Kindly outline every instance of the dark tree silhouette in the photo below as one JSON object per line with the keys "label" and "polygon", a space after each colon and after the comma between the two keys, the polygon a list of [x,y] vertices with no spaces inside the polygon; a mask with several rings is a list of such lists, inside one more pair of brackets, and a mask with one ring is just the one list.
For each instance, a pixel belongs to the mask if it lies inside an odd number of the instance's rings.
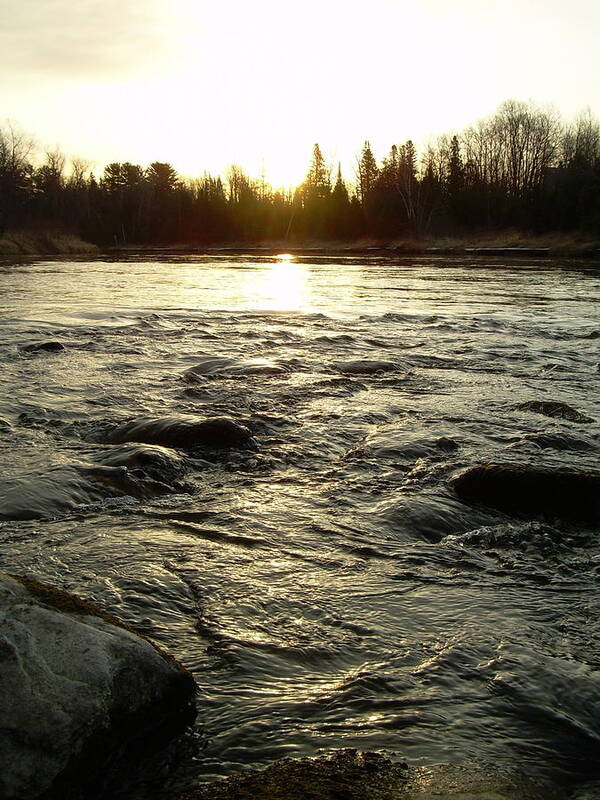
{"label": "dark tree silhouette", "polygon": [[33,140],[13,125],[0,125],[0,235],[10,228],[47,226],[72,231],[98,244],[118,245],[233,242],[258,242],[266,239],[309,240],[353,240],[366,235],[383,239],[406,238],[428,234],[452,234],[511,227],[527,231],[585,231],[597,233],[600,228],[600,124],[587,110],[566,126],[552,109],[541,109],[534,104],[508,100],[494,114],[451,136],[441,136],[419,156],[411,139],[392,146],[379,164],[367,140],[358,156],[355,185],[345,183],[339,164],[335,180],[318,144],[313,146],[305,179],[295,191],[273,191],[262,176],[255,180],[236,164],[227,169],[225,186],[221,177],[208,174],[192,179],[183,179],[169,163],[155,161],[147,167],[126,162],[109,163],[98,180],[86,162],[75,158],[69,167],[59,149],[37,154]]}

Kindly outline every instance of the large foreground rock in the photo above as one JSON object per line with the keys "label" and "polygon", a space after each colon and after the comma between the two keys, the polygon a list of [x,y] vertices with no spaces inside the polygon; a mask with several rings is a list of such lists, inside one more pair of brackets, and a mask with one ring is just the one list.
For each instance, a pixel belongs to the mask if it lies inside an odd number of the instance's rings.
{"label": "large foreground rock", "polygon": [[119,426],[108,434],[106,441],[110,443],[118,443],[137,442],[158,445],[169,448],[179,448],[188,449],[197,447],[226,448],[246,447],[252,443],[250,432],[246,427],[226,417],[200,419],[193,417],[167,417],[163,418],[139,418],[125,423]]}
{"label": "large foreground rock", "polygon": [[576,521],[593,521],[600,518],[600,472],[563,469],[550,469],[527,465],[503,464],[485,464],[470,468],[453,480],[453,486],[460,499],[466,502],[481,504],[495,508],[509,514],[541,516]]}
{"label": "large foreground rock", "polygon": [[147,641],[85,601],[32,580],[0,573],[0,797],[4,800],[18,800],[79,798],[93,783],[97,785],[124,750],[160,742],[184,726],[193,717],[194,680],[180,665]]}
{"label": "large foreground rock", "polygon": [[468,767],[453,765],[441,765],[432,767],[412,768],[402,763],[394,763],[377,753],[359,753],[354,750],[340,750],[326,757],[312,759],[284,759],[261,771],[247,773],[214,783],[202,785],[184,794],[179,800],[542,800],[542,796],[523,778],[514,773],[488,767]]}

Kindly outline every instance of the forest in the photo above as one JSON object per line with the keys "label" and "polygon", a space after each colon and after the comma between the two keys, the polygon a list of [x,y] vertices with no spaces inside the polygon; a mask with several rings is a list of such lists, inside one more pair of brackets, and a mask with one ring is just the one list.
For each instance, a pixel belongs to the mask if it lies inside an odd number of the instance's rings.
{"label": "forest", "polygon": [[48,228],[70,232],[101,246],[177,244],[252,243],[273,240],[295,242],[320,241],[352,241],[367,237],[386,241],[428,236],[467,235],[475,232],[514,229],[536,234],[551,232],[597,233],[600,228],[600,124],[588,110],[567,124],[556,111],[509,99],[492,115],[456,133],[441,136],[418,152],[411,139],[392,145],[386,156],[378,162],[368,140],[357,155],[354,175],[344,177],[339,167],[326,162],[319,144],[314,144],[304,181],[294,189],[275,190],[262,179],[254,179],[235,163],[221,176],[206,173],[196,179],[179,175],[169,163],[155,162],[146,167],[130,163],[109,163],[99,174],[83,159],[67,159],[59,149],[40,152],[30,136],[8,122],[0,127],[0,237],[8,230]]}

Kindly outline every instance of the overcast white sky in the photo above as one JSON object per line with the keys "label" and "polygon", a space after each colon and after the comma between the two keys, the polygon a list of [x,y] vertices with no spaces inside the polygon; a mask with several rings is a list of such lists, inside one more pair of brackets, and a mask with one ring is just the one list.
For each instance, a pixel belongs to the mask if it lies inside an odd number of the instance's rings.
{"label": "overcast white sky", "polygon": [[60,145],[67,154],[87,158],[102,166],[110,160],[169,161],[181,172],[198,175],[205,168],[218,173],[234,160],[256,175],[264,162],[268,178],[275,184],[301,181],[315,140],[331,160],[340,159],[348,173],[363,141],[369,138],[378,157],[384,156],[390,145],[410,137],[421,142],[430,136],[462,127],[492,112],[504,99],[513,98],[552,104],[568,118],[587,105],[600,114],[600,1],[594,0],[370,0],[367,4],[345,0],[304,0],[300,4],[279,0],[0,0],[0,119],[13,119],[46,146]]}

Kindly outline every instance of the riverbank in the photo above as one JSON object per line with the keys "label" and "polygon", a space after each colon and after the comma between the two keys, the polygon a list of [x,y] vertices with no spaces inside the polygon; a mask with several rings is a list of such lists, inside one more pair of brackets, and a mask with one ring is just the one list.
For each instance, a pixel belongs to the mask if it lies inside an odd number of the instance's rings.
{"label": "riverbank", "polygon": [[132,245],[106,248],[105,252],[116,254],[182,255],[195,253],[202,254],[226,254],[230,255],[253,253],[268,255],[276,253],[287,253],[295,255],[356,255],[467,255],[549,257],[600,258],[600,239],[595,237],[559,234],[533,236],[513,231],[507,231],[494,234],[483,234],[466,237],[439,237],[386,240],[360,239],[349,242],[339,241],[315,241],[293,242],[282,240],[274,240],[257,243],[236,242],[206,245],[192,242],[164,245]]}
{"label": "riverbank", "polygon": [[559,234],[533,236],[512,231],[463,237],[441,237],[397,239],[393,240],[359,239],[352,241],[312,241],[292,242],[284,240],[272,240],[261,242],[230,242],[206,244],[191,242],[146,245],[138,244],[100,247],[73,234],[50,231],[19,231],[7,231],[0,238],[0,255],[48,255],[107,254],[111,256],[160,256],[198,254],[232,255],[253,253],[263,255],[286,253],[294,255],[333,256],[396,255],[433,255],[477,256],[585,258],[600,259],[600,239],[595,237]]}
{"label": "riverbank", "polygon": [[49,231],[7,231],[0,238],[0,255],[43,255],[94,254],[99,252],[99,248],[94,244],[87,242],[72,234]]}

